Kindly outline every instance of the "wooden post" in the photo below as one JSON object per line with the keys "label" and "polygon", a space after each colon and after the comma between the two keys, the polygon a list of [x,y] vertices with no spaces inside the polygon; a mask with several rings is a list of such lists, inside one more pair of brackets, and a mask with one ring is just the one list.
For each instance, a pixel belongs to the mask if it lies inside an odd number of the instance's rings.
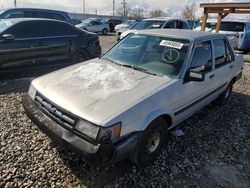
{"label": "wooden post", "polygon": [[204,13],[202,17],[202,22],[201,31],[205,31],[207,19],[208,17],[208,15],[205,11],[204,9]]}
{"label": "wooden post", "polygon": [[220,30],[222,18],[222,14],[220,12],[218,15],[216,27],[216,32],[217,34]]}

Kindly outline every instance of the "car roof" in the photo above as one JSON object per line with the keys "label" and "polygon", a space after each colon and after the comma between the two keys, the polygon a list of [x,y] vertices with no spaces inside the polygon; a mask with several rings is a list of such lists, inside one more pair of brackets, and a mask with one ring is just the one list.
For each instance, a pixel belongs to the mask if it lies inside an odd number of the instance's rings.
{"label": "car roof", "polygon": [[31,21],[50,21],[59,22],[68,23],[63,21],[53,19],[39,18],[12,18],[10,19],[0,19],[0,21],[2,20],[8,22],[12,22],[14,24],[22,22]]}
{"label": "car roof", "polygon": [[221,22],[225,23],[223,22],[228,22],[241,23],[250,23],[250,21],[240,20],[224,20]]}
{"label": "car roof", "polygon": [[216,33],[206,32],[190,30],[180,29],[149,29],[145,30],[137,30],[132,33],[138,34],[153,35],[171,37],[185,39],[187,39],[191,41],[207,39],[215,38],[220,37],[225,37],[225,35]]}
{"label": "car roof", "polygon": [[59,10],[48,9],[36,8],[8,8],[10,9],[6,9],[3,11],[16,10],[28,10],[33,11],[31,10],[36,11],[43,11],[54,12],[67,14],[67,12]]}
{"label": "car roof", "polygon": [[144,20],[148,20],[161,21],[177,20],[187,21],[185,20],[180,18],[172,17],[154,17],[156,18],[152,18],[142,19]]}

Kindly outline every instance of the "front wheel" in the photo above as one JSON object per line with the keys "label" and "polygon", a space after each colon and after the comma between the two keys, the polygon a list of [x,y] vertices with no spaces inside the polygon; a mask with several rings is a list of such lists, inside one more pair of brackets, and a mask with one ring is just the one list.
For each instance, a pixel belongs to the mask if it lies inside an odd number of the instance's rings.
{"label": "front wheel", "polygon": [[168,125],[166,121],[162,118],[160,117],[153,121],[149,126],[144,132],[137,145],[135,151],[131,154],[130,159],[138,166],[145,166],[152,162],[152,161],[156,159],[163,145],[166,141],[167,137],[167,131]]}
{"label": "front wheel", "polygon": [[230,82],[223,93],[218,96],[212,103],[212,104],[217,105],[224,105],[228,100],[232,92],[233,84],[234,83]]}
{"label": "front wheel", "polygon": [[103,36],[104,35],[107,35],[108,31],[105,27],[102,31]]}

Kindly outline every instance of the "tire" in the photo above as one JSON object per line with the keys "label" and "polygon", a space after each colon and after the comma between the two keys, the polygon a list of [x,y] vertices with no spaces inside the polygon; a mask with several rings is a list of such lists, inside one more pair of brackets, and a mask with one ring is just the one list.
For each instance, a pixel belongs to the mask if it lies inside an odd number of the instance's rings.
{"label": "tire", "polygon": [[156,159],[164,143],[166,142],[167,138],[167,131],[168,125],[166,121],[162,118],[161,117],[154,120],[143,133],[142,136],[138,142],[136,148],[132,154],[130,156],[130,160],[135,164],[138,166],[145,166],[149,164]]}
{"label": "tire", "polygon": [[102,31],[103,36],[104,35],[107,35],[108,33],[108,31],[105,27]]}
{"label": "tire", "polygon": [[78,50],[72,55],[71,61],[73,64],[82,62],[86,61],[90,59],[90,55],[89,54],[86,50],[80,50],[82,49]]}
{"label": "tire", "polygon": [[233,86],[233,82],[230,82],[223,93],[218,96],[212,103],[212,104],[221,106],[222,105],[223,105],[227,102],[230,97],[232,90]]}

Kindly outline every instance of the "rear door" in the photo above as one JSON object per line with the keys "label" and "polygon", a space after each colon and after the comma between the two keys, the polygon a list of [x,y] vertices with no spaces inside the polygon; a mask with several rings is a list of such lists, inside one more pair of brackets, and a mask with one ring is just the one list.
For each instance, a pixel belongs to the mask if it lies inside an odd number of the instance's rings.
{"label": "rear door", "polygon": [[75,30],[70,24],[62,22],[52,21],[44,21],[43,24],[43,31],[45,35],[43,39],[43,46],[46,46],[46,50],[43,55],[45,57],[38,63],[44,63],[52,65],[55,63],[61,63],[65,60],[68,60],[70,57],[71,48],[73,42],[76,41],[79,33],[76,28]]}
{"label": "rear door", "polygon": [[42,38],[42,27],[41,22],[37,21],[25,21],[27,22],[22,22],[17,24],[3,32],[2,35],[12,35],[16,38],[13,40],[1,40],[0,43],[0,65],[1,69],[13,69],[23,67],[28,68],[26,67],[34,66],[35,61],[38,59],[41,54],[42,49],[41,45],[43,41]]}
{"label": "rear door", "polygon": [[234,64],[235,58],[230,48],[228,43],[225,39],[221,38],[217,39],[214,39],[213,41],[214,53],[215,62],[214,79],[214,83],[216,88],[222,87],[221,92],[224,88],[225,90],[226,85],[228,84],[234,73],[233,71],[235,66]]}

